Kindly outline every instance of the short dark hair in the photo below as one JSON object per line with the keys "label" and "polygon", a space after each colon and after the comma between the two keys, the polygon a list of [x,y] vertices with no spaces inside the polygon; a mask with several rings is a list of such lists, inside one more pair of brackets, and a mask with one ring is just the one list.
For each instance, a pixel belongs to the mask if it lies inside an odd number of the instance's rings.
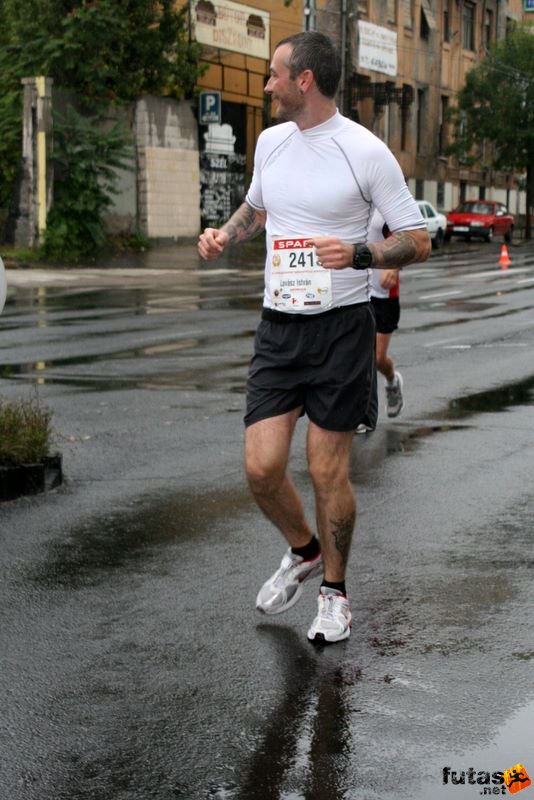
{"label": "short dark hair", "polygon": [[315,80],[320,92],[326,97],[333,98],[337,91],[341,75],[341,59],[331,40],[324,34],[314,31],[304,31],[285,38],[278,42],[276,49],[282,45],[289,44],[293,47],[288,63],[291,79],[295,80],[298,75],[305,70],[310,69],[313,73]]}

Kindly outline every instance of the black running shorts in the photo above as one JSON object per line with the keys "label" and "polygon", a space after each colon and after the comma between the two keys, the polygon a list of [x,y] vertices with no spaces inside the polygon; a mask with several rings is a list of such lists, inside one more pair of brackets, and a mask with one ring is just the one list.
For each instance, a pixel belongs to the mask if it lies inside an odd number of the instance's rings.
{"label": "black running shorts", "polygon": [[373,313],[369,302],[331,309],[316,315],[295,315],[264,309],[255,337],[254,353],[250,364],[247,385],[247,406],[244,421],[247,426],[258,421],[287,413],[301,406],[308,418],[323,429],[333,431],[354,431],[367,412],[373,386],[375,347],[375,325]]}
{"label": "black running shorts", "polygon": [[400,303],[398,297],[390,298],[379,298],[372,296],[371,301],[375,313],[376,323],[376,327],[377,333],[386,334],[391,334],[397,329],[400,317]]}

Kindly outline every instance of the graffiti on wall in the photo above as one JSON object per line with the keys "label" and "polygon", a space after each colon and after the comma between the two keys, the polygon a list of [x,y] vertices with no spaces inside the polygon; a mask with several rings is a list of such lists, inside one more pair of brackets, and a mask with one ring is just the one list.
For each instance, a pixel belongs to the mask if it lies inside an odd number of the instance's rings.
{"label": "graffiti on wall", "polygon": [[230,125],[210,124],[204,136],[205,144],[200,157],[201,214],[203,227],[221,227],[243,202],[245,195],[245,180],[246,156],[234,152],[235,137]]}

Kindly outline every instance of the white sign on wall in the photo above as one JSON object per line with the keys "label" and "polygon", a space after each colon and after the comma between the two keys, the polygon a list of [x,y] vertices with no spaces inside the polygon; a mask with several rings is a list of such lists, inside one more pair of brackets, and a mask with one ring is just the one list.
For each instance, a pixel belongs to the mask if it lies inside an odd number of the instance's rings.
{"label": "white sign on wall", "polygon": [[213,3],[209,0],[192,0],[191,5],[191,19],[193,36],[198,43],[221,49],[228,50],[264,59],[270,59],[270,13],[261,10],[227,0],[217,0]]}
{"label": "white sign on wall", "polygon": [[393,76],[397,76],[397,34],[389,29],[359,20],[358,25],[359,42],[358,55],[358,67]]}

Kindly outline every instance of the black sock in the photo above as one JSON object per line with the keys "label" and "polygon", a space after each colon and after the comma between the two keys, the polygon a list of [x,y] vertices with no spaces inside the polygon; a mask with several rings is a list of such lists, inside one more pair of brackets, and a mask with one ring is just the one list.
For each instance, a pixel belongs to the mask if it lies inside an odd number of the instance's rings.
{"label": "black sock", "polygon": [[345,581],[337,582],[333,582],[323,579],[321,586],[327,588],[335,589],[341,593],[341,594],[346,595],[346,586]]}
{"label": "black sock", "polygon": [[301,557],[306,561],[310,560],[316,557],[320,551],[320,547],[318,539],[314,535],[306,546],[297,548],[293,547],[291,549],[293,554],[297,555]]}

